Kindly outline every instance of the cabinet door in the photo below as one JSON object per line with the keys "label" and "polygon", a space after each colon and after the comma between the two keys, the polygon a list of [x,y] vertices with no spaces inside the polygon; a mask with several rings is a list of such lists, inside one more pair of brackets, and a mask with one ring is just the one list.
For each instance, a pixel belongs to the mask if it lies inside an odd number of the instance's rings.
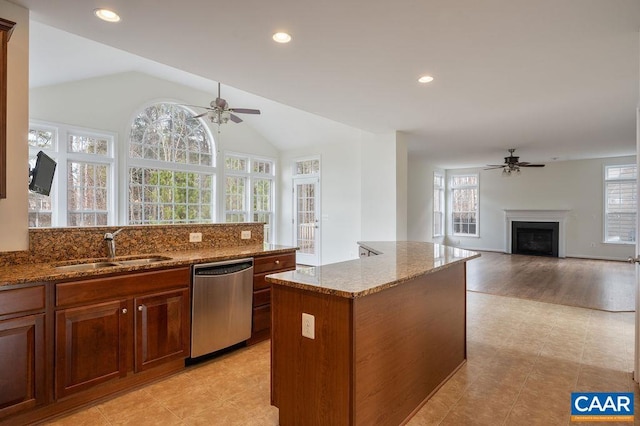
{"label": "cabinet door", "polygon": [[139,372],[153,367],[164,362],[181,358],[185,358],[189,356],[190,317],[189,290],[185,289],[177,291],[162,293],[139,297],[135,299],[136,313],[135,336],[135,371]]}
{"label": "cabinet door", "polygon": [[130,350],[127,346],[131,321],[127,300],[121,300],[56,311],[55,363],[56,367],[55,382],[57,399],[66,396],[106,381],[125,376],[127,372],[127,355]]}
{"label": "cabinet door", "polygon": [[23,317],[0,321],[0,418],[34,406],[44,400],[44,372],[45,368],[44,339],[44,314]]}

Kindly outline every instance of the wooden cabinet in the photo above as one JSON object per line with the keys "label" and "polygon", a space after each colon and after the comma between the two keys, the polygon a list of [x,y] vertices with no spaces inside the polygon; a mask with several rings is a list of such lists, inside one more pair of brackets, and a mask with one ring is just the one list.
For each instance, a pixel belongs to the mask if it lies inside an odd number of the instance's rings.
{"label": "wooden cabinet", "polygon": [[168,270],[148,272],[56,284],[55,343],[55,382],[56,398],[60,399],[103,383],[108,382],[148,370],[170,361],[181,360],[189,356],[189,332],[190,328],[189,303],[189,267]]}
{"label": "wooden cabinet", "polygon": [[94,304],[77,308],[63,309],[56,312],[56,381],[56,397],[61,398],[112,379],[125,376],[127,372],[127,347],[129,326],[127,300]]}
{"label": "wooden cabinet", "polygon": [[189,356],[190,317],[189,290],[185,289],[177,291],[151,295],[135,298],[136,314],[135,339],[135,371],[143,371],[166,361],[176,359],[183,359]]}
{"label": "wooden cabinet", "polygon": [[247,343],[254,344],[270,338],[271,330],[271,288],[269,283],[265,281],[265,276],[271,274],[285,271],[294,270],[296,266],[296,257],[295,252],[275,255],[263,256],[254,258],[254,281],[253,304],[252,331],[251,337]]}
{"label": "wooden cabinet", "polygon": [[7,45],[14,27],[17,23],[0,18],[0,199],[6,198],[6,169],[7,155],[6,153],[7,107]]}
{"label": "wooden cabinet", "polygon": [[45,377],[45,290],[44,285],[0,291],[0,419],[16,413],[36,406],[46,401]]}

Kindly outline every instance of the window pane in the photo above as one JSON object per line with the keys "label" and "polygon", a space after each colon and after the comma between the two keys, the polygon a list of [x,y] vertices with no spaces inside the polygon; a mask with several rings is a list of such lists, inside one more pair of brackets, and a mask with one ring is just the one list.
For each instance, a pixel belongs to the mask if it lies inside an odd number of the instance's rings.
{"label": "window pane", "polygon": [[104,138],[91,137],[71,134],[69,135],[68,148],[68,152],[103,155],[107,155],[109,147],[109,140]]}
{"label": "window pane", "polygon": [[215,164],[210,137],[205,127],[200,120],[195,118],[188,110],[176,104],[160,103],[147,108],[136,117],[132,123],[131,132],[129,154],[131,158],[139,158],[184,164],[203,165],[211,166]]}
{"label": "window pane", "polygon": [[452,226],[454,234],[478,235],[477,217],[478,207],[478,175],[460,175],[451,177],[452,221]]}
{"label": "window pane", "polygon": [[179,172],[163,169],[152,169],[132,167],[129,170],[129,224],[136,224],[201,223],[213,222],[211,196],[213,186],[213,174]]}
{"label": "window pane", "polygon": [[631,165],[611,166],[605,166],[605,241],[617,243],[634,243],[636,239],[636,226],[637,204],[636,182],[637,168],[635,164]]}
{"label": "window pane", "polygon": [[54,130],[30,129],[28,136],[28,143],[30,147],[42,149],[48,149],[50,150],[54,148],[54,143],[56,134]]}
{"label": "window pane", "polygon": [[299,161],[295,163],[295,170],[297,175],[302,175],[315,174],[319,173],[320,161],[317,159],[313,160],[307,160]]}
{"label": "window pane", "polygon": [[107,178],[109,165],[70,161],[68,162],[67,191],[67,197],[68,225],[73,226],[94,226],[100,224],[103,220],[98,221],[97,216],[104,217],[104,224],[108,215],[108,186]]}

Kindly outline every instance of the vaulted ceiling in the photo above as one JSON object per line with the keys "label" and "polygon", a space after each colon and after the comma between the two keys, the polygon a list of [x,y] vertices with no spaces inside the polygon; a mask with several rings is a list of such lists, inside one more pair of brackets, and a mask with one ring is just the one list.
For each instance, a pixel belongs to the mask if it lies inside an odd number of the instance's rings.
{"label": "vaulted ceiling", "polygon": [[[371,2],[363,0],[313,2],[296,0],[222,2],[193,0],[171,1],[143,0],[11,0],[31,10],[33,54],[43,58],[36,70],[32,59],[32,84],[48,84],[59,78],[54,67],[46,70],[46,51],[59,59],[67,54],[83,58],[74,65],[77,73],[87,76],[126,69],[161,70],[177,79],[191,79],[192,83],[214,93],[217,80],[230,87],[226,99],[237,106],[262,108],[264,115],[246,120],[282,150],[316,139],[305,135],[312,121],[315,134],[326,125],[328,142],[349,134],[354,128],[376,133],[399,131],[407,133],[413,155],[426,155],[442,167],[470,167],[501,161],[508,148],[515,148],[523,161],[543,162],[634,154],[640,74],[640,0],[488,0]],[[108,7],[120,13],[121,23],[107,24],[92,16],[96,7]],[[290,33],[294,39],[287,45],[274,44],[270,36],[281,29]],[[423,73],[435,77],[432,83],[421,84],[416,81]],[[89,40],[103,44],[91,49]]]}

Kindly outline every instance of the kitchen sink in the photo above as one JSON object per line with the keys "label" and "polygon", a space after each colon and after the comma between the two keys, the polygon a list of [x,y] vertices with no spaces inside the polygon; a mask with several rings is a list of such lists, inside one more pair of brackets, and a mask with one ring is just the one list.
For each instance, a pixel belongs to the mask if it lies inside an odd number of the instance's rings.
{"label": "kitchen sink", "polygon": [[150,257],[133,258],[123,259],[116,259],[112,261],[90,261],[56,266],[57,269],[69,271],[87,271],[104,268],[123,266],[130,266],[145,265],[172,259],[170,257],[156,256]]}
{"label": "kitchen sink", "polygon": [[67,265],[56,266],[57,270],[58,269],[69,271],[85,271],[97,269],[101,268],[110,267],[120,266],[118,263],[101,261],[102,262],[95,262],[79,263]]}
{"label": "kitchen sink", "polygon": [[122,266],[127,266],[142,265],[154,263],[168,260],[172,259],[168,257],[156,256],[155,257],[139,258],[120,260],[116,260],[115,263]]}

